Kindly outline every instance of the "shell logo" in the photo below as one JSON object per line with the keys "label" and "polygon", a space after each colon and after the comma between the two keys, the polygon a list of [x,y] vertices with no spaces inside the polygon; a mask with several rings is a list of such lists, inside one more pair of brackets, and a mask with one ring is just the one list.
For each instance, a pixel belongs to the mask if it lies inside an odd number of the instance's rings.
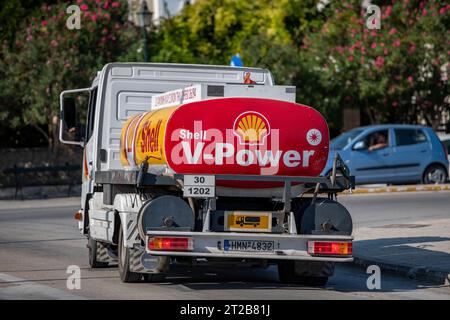
{"label": "shell logo", "polygon": [[270,133],[270,126],[268,120],[261,114],[257,112],[253,111],[243,113],[236,118],[233,127],[233,131],[235,135],[239,138],[239,143],[243,145],[260,145],[264,144],[266,138]]}

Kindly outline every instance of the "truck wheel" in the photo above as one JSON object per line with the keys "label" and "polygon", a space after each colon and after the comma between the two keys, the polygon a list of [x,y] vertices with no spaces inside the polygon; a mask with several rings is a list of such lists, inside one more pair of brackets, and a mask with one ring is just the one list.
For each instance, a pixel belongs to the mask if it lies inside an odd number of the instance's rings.
{"label": "truck wheel", "polygon": [[89,250],[89,264],[91,268],[104,268],[108,267],[108,262],[102,262],[98,261],[97,252],[98,252],[97,248],[99,244],[96,240],[92,239],[89,235],[88,241],[88,245],[87,246]]}
{"label": "truck wheel", "polygon": [[133,272],[130,271],[130,249],[126,247],[124,243],[123,238],[122,225],[119,230],[118,257],[119,274],[122,282],[129,283],[139,282],[142,278],[142,274]]}
{"label": "truck wheel", "polygon": [[303,284],[307,286],[318,287],[322,287],[326,285],[328,281],[328,277],[311,276],[305,277],[307,276],[301,276],[299,277],[298,277],[301,284]]}
{"label": "truck wheel", "polygon": [[161,282],[165,280],[166,279],[166,275],[164,274],[144,274],[143,277],[145,282],[152,283]]}
{"label": "truck wheel", "polygon": [[279,278],[282,283],[291,284],[297,284],[311,286],[325,286],[328,280],[328,276],[303,275],[300,276],[296,274],[295,265],[296,261],[279,261],[278,264],[278,272]]}

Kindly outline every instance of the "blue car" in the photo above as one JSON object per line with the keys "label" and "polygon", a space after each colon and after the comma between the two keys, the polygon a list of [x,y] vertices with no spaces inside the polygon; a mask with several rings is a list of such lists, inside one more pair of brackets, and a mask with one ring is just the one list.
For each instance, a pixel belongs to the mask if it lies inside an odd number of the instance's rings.
{"label": "blue car", "polygon": [[331,170],[334,155],[337,151],[350,170],[351,174],[355,176],[356,184],[385,183],[414,183],[421,182],[427,184],[445,183],[447,179],[448,168],[449,164],[445,148],[435,133],[432,128],[415,125],[375,125],[371,126],[359,127],[342,134],[331,140],[328,162],[321,175],[327,175]]}

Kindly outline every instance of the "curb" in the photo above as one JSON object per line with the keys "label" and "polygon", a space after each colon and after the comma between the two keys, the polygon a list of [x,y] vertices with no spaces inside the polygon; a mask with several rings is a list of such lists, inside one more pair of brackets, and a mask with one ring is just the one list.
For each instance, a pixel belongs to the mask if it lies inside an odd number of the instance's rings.
{"label": "curb", "polygon": [[371,265],[376,265],[383,271],[396,274],[402,276],[406,277],[409,279],[422,281],[440,285],[450,285],[450,273],[440,270],[434,270],[424,266],[416,266],[414,267],[386,262],[381,261],[374,259],[358,257],[354,256],[353,264],[361,267],[366,268]]}
{"label": "curb", "polygon": [[406,186],[391,186],[385,187],[363,188],[358,188],[350,191],[350,190],[343,191],[342,194],[357,194],[380,193],[386,193],[407,192],[430,191],[450,191],[450,184],[445,184],[439,185],[431,184],[433,185],[428,185]]}

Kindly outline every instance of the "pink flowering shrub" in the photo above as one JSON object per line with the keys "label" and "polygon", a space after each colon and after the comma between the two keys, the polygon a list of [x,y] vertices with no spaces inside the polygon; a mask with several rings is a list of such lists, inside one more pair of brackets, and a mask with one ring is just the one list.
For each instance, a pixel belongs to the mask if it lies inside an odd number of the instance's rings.
{"label": "pink flowering shrub", "polygon": [[[48,133],[51,140],[54,135],[56,129],[53,124],[53,118],[59,114],[59,95],[62,90],[89,86],[97,70],[107,63],[120,60],[120,56],[127,53],[131,45],[140,41],[140,32],[127,22],[127,0],[121,0],[113,1],[109,0],[77,0],[76,4],[81,8],[81,29],[69,30],[66,26],[66,22],[70,15],[66,13],[66,8],[76,1],[63,1],[53,5],[44,5],[36,12],[31,14],[30,18],[17,28],[16,40],[12,47],[4,43],[1,49],[2,60],[0,66],[2,73],[8,80],[8,86],[4,89],[13,92],[19,92],[17,106],[24,106],[21,115],[23,123],[48,124],[49,128]],[[8,118],[8,109],[6,113],[0,114],[4,118]]]}
{"label": "pink flowering shrub", "polygon": [[385,5],[381,7],[381,29],[369,30],[366,25],[365,11],[360,6],[361,1],[352,1],[334,2],[329,9],[333,12],[319,32],[310,33],[307,37],[311,45],[308,51],[303,54],[313,68],[314,60],[320,65],[328,65],[318,73],[319,78],[338,93],[343,105],[351,105],[361,110],[364,117],[374,123],[388,121],[413,122],[417,121],[419,113],[429,124],[437,128],[439,115],[443,110],[450,110],[446,97],[450,96],[450,50],[450,6],[444,1],[420,1],[408,0],[384,1]]}

